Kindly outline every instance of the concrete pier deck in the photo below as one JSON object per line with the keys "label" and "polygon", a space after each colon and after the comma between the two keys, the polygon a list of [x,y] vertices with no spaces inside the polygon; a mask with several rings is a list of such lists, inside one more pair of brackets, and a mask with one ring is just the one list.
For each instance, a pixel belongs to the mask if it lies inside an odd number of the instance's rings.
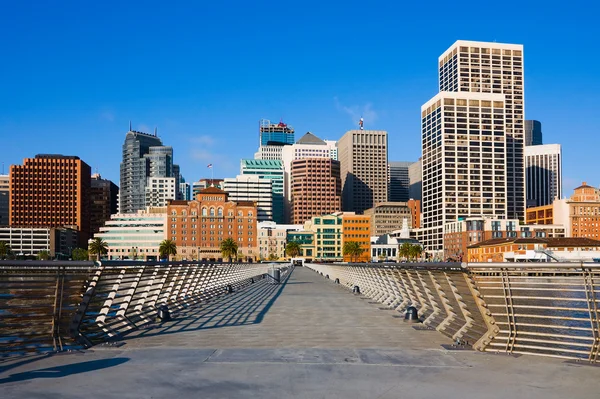
{"label": "concrete pier deck", "polygon": [[126,337],[119,346],[100,346],[81,352],[6,360],[0,362],[0,383],[3,398],[79,398],[92,395],[104,398],[231,398],[467,398],[534,397],[555,398],[597,397],[600,367],[530,356],[512,356],[443,349],[441,345],[451,341],[436,331],[419,331],[403,321],[401,315],[353,294],[305,268],[297,268],[281,285],[272,285],[263,280],[240,291],[188,309],[170,322],[139,330]]}

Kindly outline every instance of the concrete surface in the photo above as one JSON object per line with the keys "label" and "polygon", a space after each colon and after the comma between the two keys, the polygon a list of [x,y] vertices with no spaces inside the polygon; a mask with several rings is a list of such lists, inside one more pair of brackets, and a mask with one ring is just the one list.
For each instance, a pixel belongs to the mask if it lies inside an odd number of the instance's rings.
{"label": "concrete surface", "polygon": [[5,360],[0,363],[0,398],[78,398],[91,396],[105,398],[246,398],[517,398],[525,397],[568,398],[599,397],[600,367],[529,356],[516,357],[463,351],[446,351],[439,345],[450,341],[436,331],[417,331],[388,311],[359,297],[306,269],[297,268],[286,283],[276,286],[260,282],[244,290],[189,310],[173,321],[154,328],[140,330],[128,337],[120,347],[102,346],[83,352]]}

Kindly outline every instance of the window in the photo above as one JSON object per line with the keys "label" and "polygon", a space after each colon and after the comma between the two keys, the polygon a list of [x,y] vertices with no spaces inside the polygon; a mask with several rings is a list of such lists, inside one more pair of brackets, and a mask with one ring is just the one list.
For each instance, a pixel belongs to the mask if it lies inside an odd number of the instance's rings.
{"label": "window", "polygon": [[202,210],[202,216],[207,216],[207,208],[203,207]]}
{"label": "window", "polygon": [[217,216],[222,217],[223,215],[223,208],[219,207],[217,212]]}
{"label": "window", "polygon": [[210,216],[215,216],[215,210],[212,206],[210,209]]}

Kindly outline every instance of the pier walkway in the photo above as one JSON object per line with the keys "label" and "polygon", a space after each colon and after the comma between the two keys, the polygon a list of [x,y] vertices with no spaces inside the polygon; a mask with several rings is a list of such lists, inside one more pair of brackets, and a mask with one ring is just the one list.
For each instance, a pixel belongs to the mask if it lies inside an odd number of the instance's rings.
{"label": "pier walkway", "polygon": [[262,280],[237,291],[194,306],[177,314],[172,321],[137,330],[115,344],[98,345],[88,350],[48,356],[31,356],[0,362],[0,388],[5,398],[78,398],[91,396],[105,398],[381,398],[469,398],[530,397],[558,398],[598,397],[600,391],[596,382],[600,376],[600,367],[531,356],[513,356],[462,350],[446,350],[440,345],[451,344],[450,339],[436,331],[415,329],[413,325],[404,322],[401,314],[357,295],[308,269],[296,267],[278,286]]}

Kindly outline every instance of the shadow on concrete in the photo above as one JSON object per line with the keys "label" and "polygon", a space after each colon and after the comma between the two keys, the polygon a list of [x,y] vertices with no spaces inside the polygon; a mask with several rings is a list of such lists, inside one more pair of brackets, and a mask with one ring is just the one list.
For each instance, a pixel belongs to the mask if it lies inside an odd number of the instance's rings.
{"label": "shadow on concrete", "polygon": [[0,384],[30,380],[38,378],[58,378],[76,374],[99,370],[120,365],[130,360],[128,358],[118,357],[116,358],[95,360],[59,366],[13,374],[6,378],[0,379]]}
{"label": "shadow on concrete", "polygon": [[280,284],[271,284],[268,279],[264,279],[240,291],[199,304],[180,313],[176,314],[173,321],[151,326],[148,328],[133,332],[124,337],[123,340],[128,340],[145,337],[227,327],[249,325],[261,323],[264,317],[287,284],[296,284],[287,282],[293,272],[293,268],[282,280]]}

